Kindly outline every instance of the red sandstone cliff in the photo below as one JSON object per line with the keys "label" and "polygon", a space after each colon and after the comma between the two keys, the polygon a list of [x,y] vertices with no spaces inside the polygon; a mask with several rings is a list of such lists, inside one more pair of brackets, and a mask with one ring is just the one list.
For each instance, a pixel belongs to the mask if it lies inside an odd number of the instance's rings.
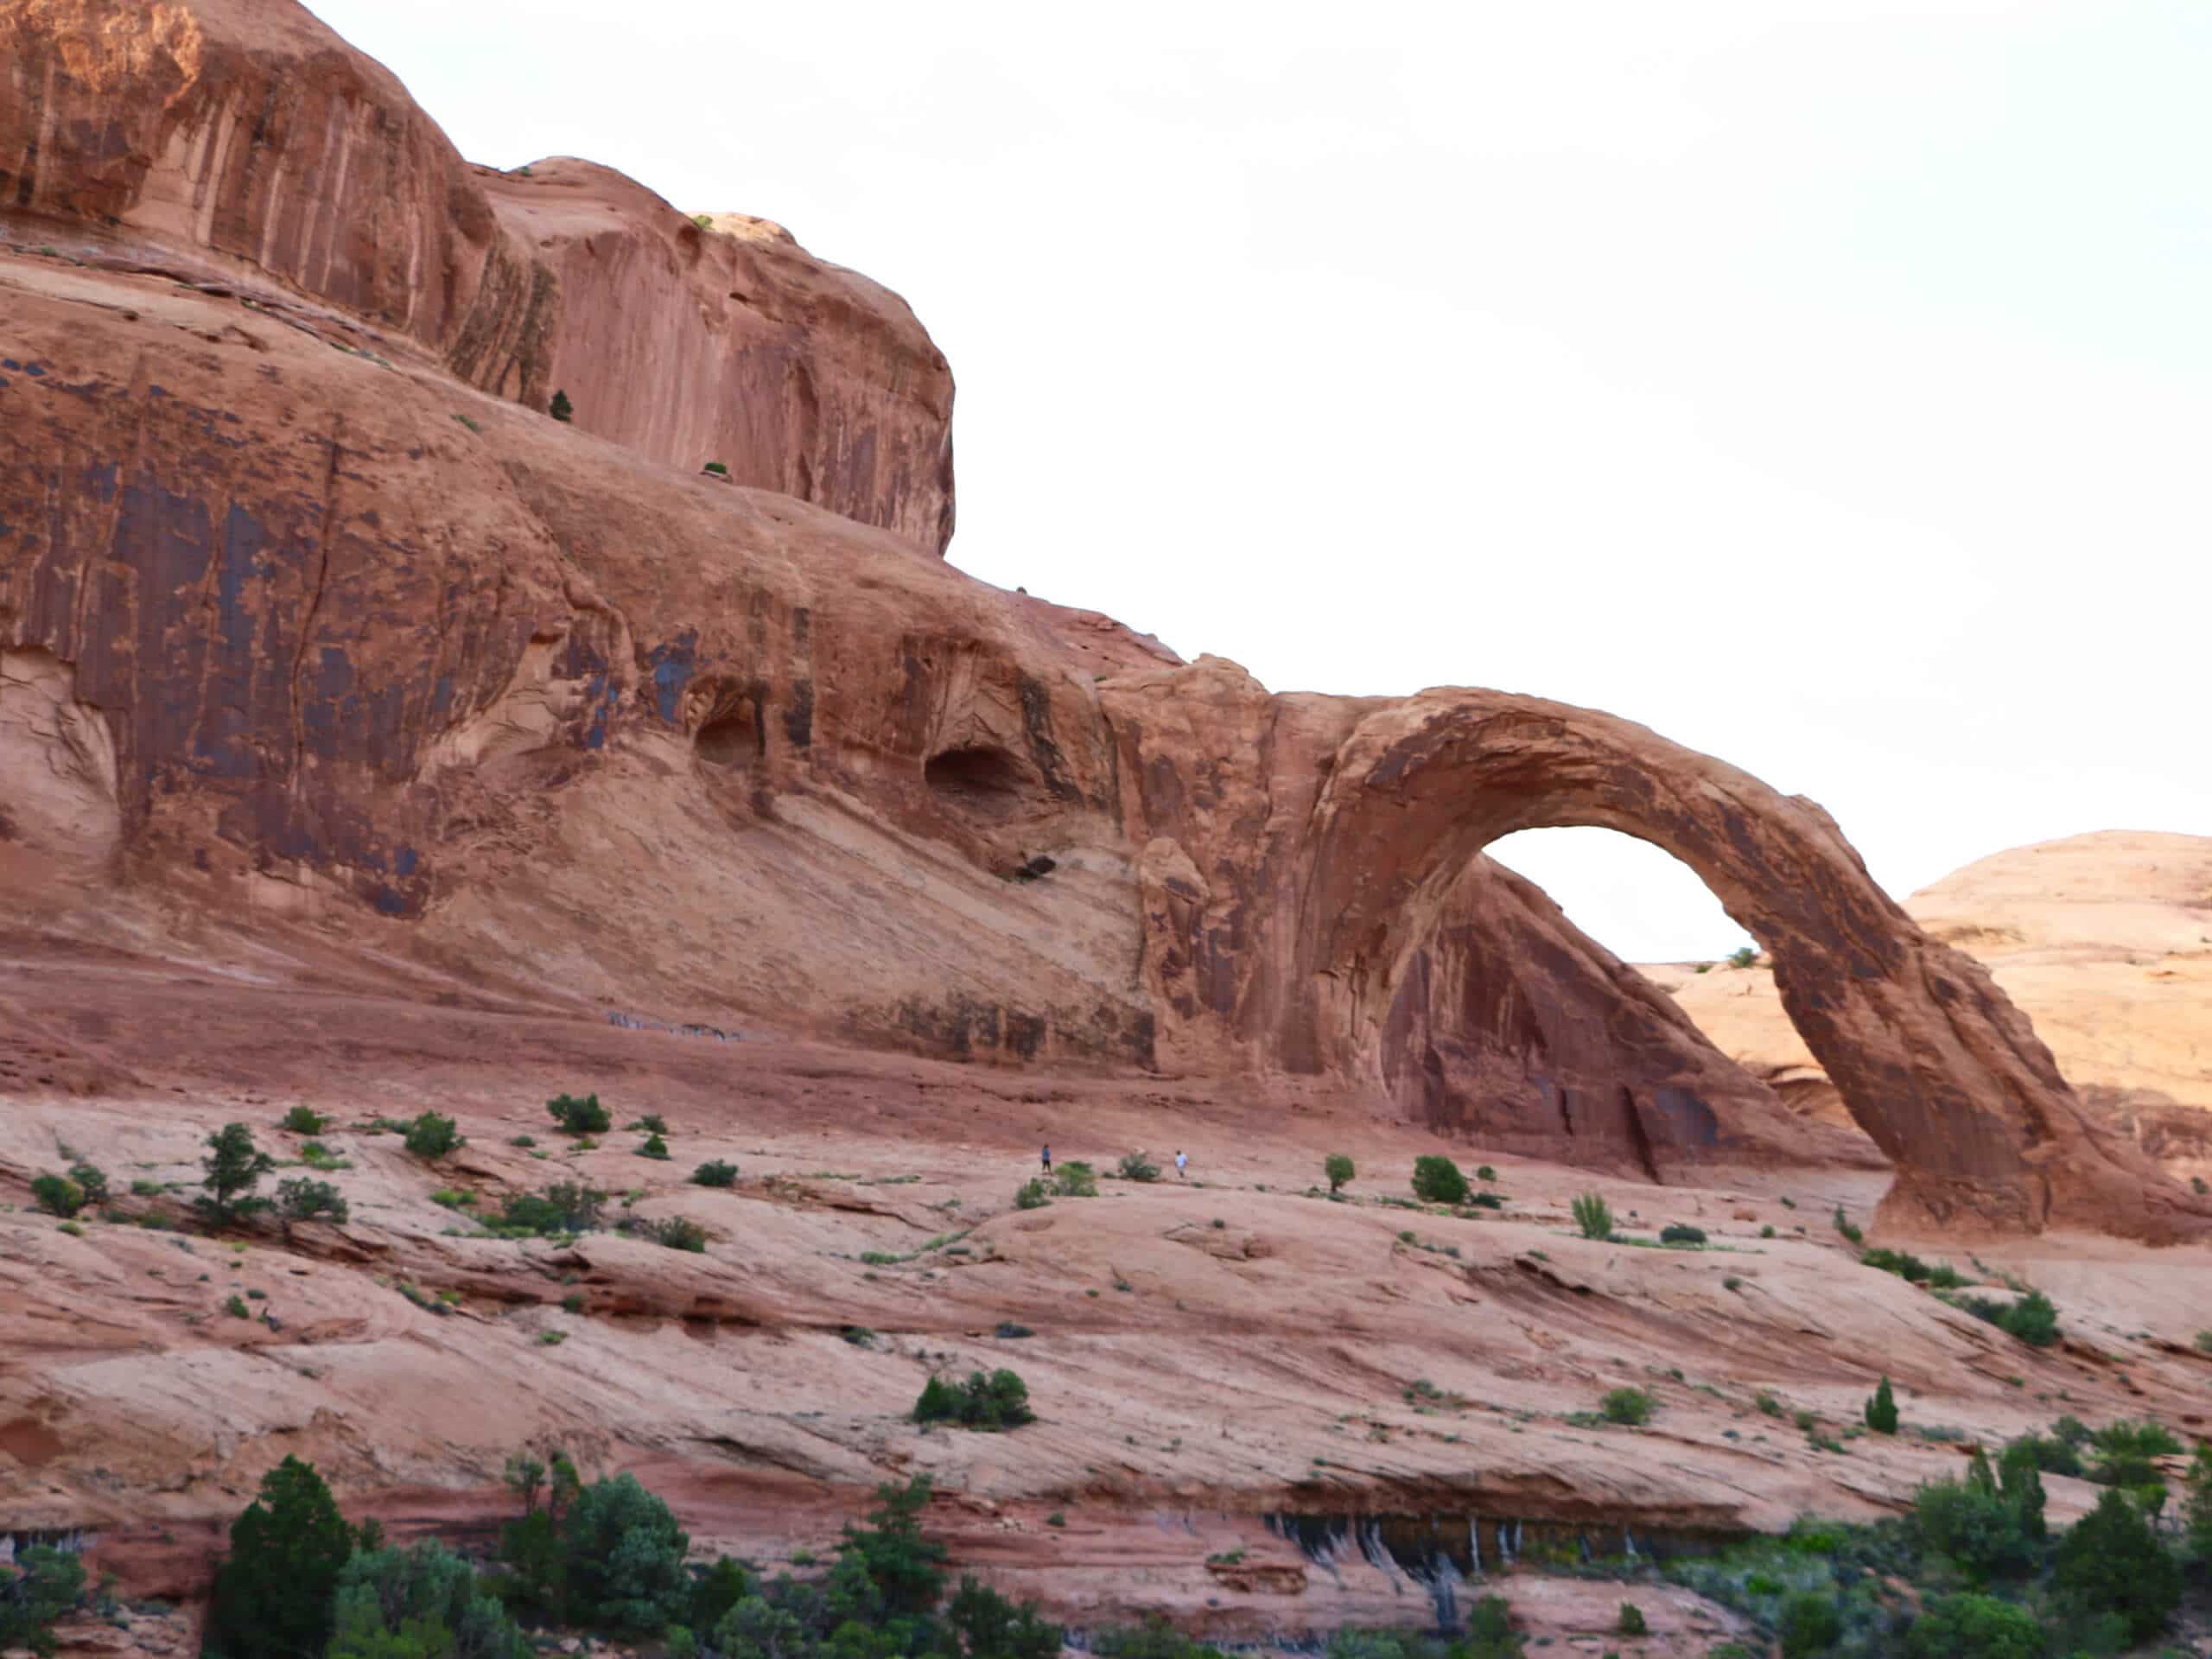
{"label": "red sandstone cliff", "polygon": [[[1109,625],[979,585],[931,558],[950,532],[949,378],[917,324],[888,294],[777,238],[707,233],[626,181],[573,162],[491,181],[464,166],[393,80],[292,7],[0,0],[5,319],[0,339],[0,754],[28,907],[65,888],[247,932],[258,950],[342,946],[352,972],[403,971],[534,1007],[632,1008],[972,1056],[1318,1079],[1459,1128],[1645,1173],[1830,1154],[1634,976],[1478,855],[1494,836],[1540,823],[1598,823],[1652,840],[1691,864],[1771,953],[1790,1012],[1859,1120],[1898,1166],[1897,1214],[2031,1230],[2057,1220],[2170,1238],[2212,1214],[2088,1122],[2032,1030],[1976,963],[1922,934],[1817,807],[1610,715],[1473,690],[1391,702],[1272,696],[1230,663],[1179,664]],[[574,428],[537,411],[554,384],[578,400]],[[753,490],[698,475],[705,445]]]}

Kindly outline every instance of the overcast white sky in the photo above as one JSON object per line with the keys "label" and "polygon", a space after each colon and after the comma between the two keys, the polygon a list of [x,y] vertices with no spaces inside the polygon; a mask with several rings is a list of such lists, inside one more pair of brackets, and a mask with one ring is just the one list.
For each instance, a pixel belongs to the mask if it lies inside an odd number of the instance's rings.
{"label": "overcast white sky", "polygon": [[[757,213],[906,295],[955,366],[960,567],[1240,661],[1270,687],[1368,694],[1463,683],[1524,690],[1619,712],[1822,802],[1898,895],[2000,848],[2109,826],[2212,833],[2207,644],[2212,641],[2212,6],[2118,0],[1557,0],[1402,6],[750,4],[714,0],[310,0],[313,10],[397,73],[470,158],[503,167],[569,153],[619,166],[685,209]],[[1600,939],[1631,960],[1717,956],[1741,937],[1693,877],[1659,853],[1605,831],[1552,830],[1498,844]]]}

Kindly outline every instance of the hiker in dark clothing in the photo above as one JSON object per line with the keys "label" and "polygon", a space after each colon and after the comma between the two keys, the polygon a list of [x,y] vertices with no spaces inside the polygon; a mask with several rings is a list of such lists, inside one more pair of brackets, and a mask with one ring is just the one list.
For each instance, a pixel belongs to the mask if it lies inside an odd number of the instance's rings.
{"label": "hiker in dark clothing", "polygon": [[1052,1170],[1052,1156],[1049,1144],[1045,1144],[1041,1150],[1041,1164],[1044,1173],[1049,1176]]}

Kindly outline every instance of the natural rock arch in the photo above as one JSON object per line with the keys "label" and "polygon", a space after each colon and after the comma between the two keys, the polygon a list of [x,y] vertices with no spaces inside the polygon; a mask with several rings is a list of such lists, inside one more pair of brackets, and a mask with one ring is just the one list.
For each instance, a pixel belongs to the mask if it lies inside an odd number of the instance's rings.
{"label": "natural rock arch", "polygon": [[2212,1234],[2212,1209],[2087,1118],[2046,1047],[1979,963],[1930,938],[1875,884],[1832,818],[1809,799],[1784,797],[1746,773],[1609,715],[1529,697],[1478,690],[1427,691],[1369,715],[1341,747],[1312,818],[1295,951],[1298,976],[1314,1000],[1294,1017],[1346,1047],[1323,1064],[1370,1071],[1377,1065],[1381,1025],[1407,957],[1425,935],[1453,880],[1487,843],[1514,830],[1573,824],[1606,827],[1651,842],[1688,865],[1770,957],[1785,1008],[1853,1114],[1897,1168],[1882,1217],[1906,1226],[1966,1224],[2012,1231],[2075,1224],[2162,1240]]}

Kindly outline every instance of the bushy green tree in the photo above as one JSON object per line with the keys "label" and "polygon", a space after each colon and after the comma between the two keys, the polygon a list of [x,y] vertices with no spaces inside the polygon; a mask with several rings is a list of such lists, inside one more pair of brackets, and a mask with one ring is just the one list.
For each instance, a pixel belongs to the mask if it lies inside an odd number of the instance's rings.
{"label": "bushy green tree", "polygon": [[2089,1437],[2097,1461],[2089,1477],[2101,1484],[2132,1488],[2164,1483],[2153,1459],[2179,1454],[2184,1448],[2179,1440],[2158,1422],[2119,1420],[2097,1430]]}
{"label": "bushy green tree", "polygon": [[570,1507],[562,1526],[563,1565],[570,1618],[593,1627],[632,1637],[657,1634],[667,1624],[680,1622],[688,1611],[691,1585],[683,1566],[690,1541],[664,1503],[628,1473],[598,1481],[584,1490]]}
{"label": "bushy green tree", "polygon": [[921,1519],[933,1489],[930,1477],[921,1474],[902,1486],[886,1483],[877,1488],[878,1508],[870,1513],[865,1527],[844,1526],[839,1567],[857,1572],[871,1587],[887,1616],[920,1615],[934,1608],[942,1596],[946,1575],[943,1565],[947,1552],[943,1545],[923,1536]]}
{"label": "bushy green tree", "polygon": [[1452,1159],[1442,1154],[1424,1154],[1415,1159],[1410,1180],[1411,1188],[1417,1198],[1426,1203],[1455,1205],[1465,1202],[1469,1188],[1465,1176]]}
{"label": "bushy green tree", "polygon": [[1842,1635],[1842,1617],[1834,1595],[1822,1592],[1802,1592],[1793,1596],[1783,1605],[1780,1621],[1781,1650],[1784,1659],[1809,1659],[1833,1646]]}
{"label": "bushy green tree", "polygon": [[1046,1183],[1041,1178],[1032,1178],[1017,1190],[1015,1200],[1017,1208],[1025,1211],[1046,1206],[1051,1202]]}
{"label": "bushy green tree", "polygon": [[1040,1618],[1035,1601],[1024,1602],[1018,1606],[969,1576],[963,1577],[947,1609],[946,1620],[960,1641],[969,1659],[1056,1659],[1064,1641],[1064,1629]]}
{"label": "bushy green tree", "polygon": [[223,1659],[294,1659],[322,1653],[333,1633],[334,1596],[357,1536],[345,1522],[326,1484],[312,1465],[289,1455],[262,1478],[257,1497],[230,1529],[231,1552],[216,1573],[208,1613],[206,1649]]}
{"label": "bushy green tree", "polygon": [[1580,1195],[1572,1201],[1572,1214],[1584,1238],[1603,1241],[1612,1237],[1614,1221],[1609,1206],[1600,1195],[1592,1192]]}
{"label": "bushy green tree", "polygon": [[333,1611],[334,1634],[324,1659],[524,1659],[529,1646],[503,1603],[480,1583],[472,1564],[434,1541],[407,1549],[376,1549],[356,1552],[340,1573]]}
{"label": "bushy green tree", "polygon": [[2148,1523],[2139,1508],[2122,1492],[2106,1491],[2095,1510],[2078,1522],[2060,1542],[2056,1554],[2055,1579],[2062,1592],[2075,1605],[2088,1611],[2115,1613],[2125,1620],[2132,1640],[2144,1643],[2164,1627],[2182,1597],[2181,1567]]}
{"label": "bushy green tree", "polygon": [[1864,1406],[1864,1417],[1867,1427],[1880,1434],[1895,1435],[1899,1419],[1890,1380],[1885,1373],[1881,1377],[1874,1395]]}
{"label": "bushy green tree", "polygon": [[2183,1506],[2183,1518],[2190,1548],[2204,1573],[2212,1576],[2212,1441],[2199,1441],[2186,1480],[2186,1496]]}
{"label": "bushy green tree", "polygon": [[563,1093],[547,1102],[549,1113],[564,1132],[580,1135],[604,1133],[611,1128],[611,1116],[594,1094],[578,1098]]}
{"label": "bushy green tree", "polygon": [[1669,1224],[1662,1228],[1660,1236],[1662,1244],[1705,1244],[1708,1240],[1703,1230],[1688,1224]]}
{"label": "bushy green tree", "polygon": [[1619,1634],[1640,1636],[1648,1633],[1648,1624],[1639,1607],[1632,1603],[1624,1603],[1620,1605],[1618,1629]]}
{"label": "bushy green tree", "polygon": [[563,390],[556,389],[550,402],[549,411],[553,421],[563,423],[571,423],[573,416],[573,404]]}
{"label": "bushy green tree", "polygon": [[1148,1161],[1141,1152],[1124,1154],[1118,1163],[1118,1173],[1122,1179],[1141,1184],[1156,1183],[1160,1175],[1159,1166]]}
{"label": "bushy green tree", "polygon": [[309,1136],[320,1135],[330,1128],[332,1120],[315,1112],[303,1103],[290,1108],[278,1126],[282,1131]]}
{"label": "bushy green tree", "polygon": [[22,1646],[41,1656],[54,1652],[53,1624],[77,1605],[84,1592],[86,1570],[76,1555],[46,1546],[30,1545],[19,1552],[13,1570],[0,1567],[0,1652]]}
{"label": "bushy green tree", "polygon": [[659,1160],[667,1160],[671,1155],[662,1134],[657,1131],[647,1134],[647,1137],[636,1150],[639,1155]]}
{"label": "bushy green tree", "polygon": [[2037,1618],[2027,1609],[1987,1595],[1970,1593],[1946,1596],[1936,1600],[1913,1624],[1907,1637],[1907,1651],[1911,1659],[2043,1659],[2045,1650],[2044,1634]]}
{"label": "bushy green tree", "polygon": [[269,1207],[269,1200],[251,1195],[262,1177],[276,1169],[274,1160],[257,1147],[250,1128],[242,1122],[231,1122],[208,1138],[209,1154],[202,1160],[205,1194],[194,1200],[194,1208],[213,1226],[224,1228]]}
{"label": "bushy green tree", "polygon": [[2016,1442],[2006,1446],[1999,1459],[1999,1492],[2018,1517],[2024,1536],[2032,1544],[2040,1546],[2048,1535],[2045,1511],[2046,1495],[2040,1477],[2040,1464],[2033,1447]]}
{"label": "bushy green tree", "polygon": [[1346,1154],[1337,1153],[1326,1155],[1324,1164],[1324,1172],[1332,1195],[1355,1179],[1356,1172],[1353,1160]]}
{"label": "bushy green tree", "polygon": [[739,1166],[733,1163],[721,1160],[713,1160],[697,1166],[691,1176],[692,1183],[712,1188],[734,1188],[740,1173]]}
{"label": "bushy green tree", "polygon": [[1971,1468],[1965,1482],[1945,1479],[1923,1485],[1916,1496],[1915,1515],[1917,1531],[1928,1548],[1949,1556],[1976,1578],[2022,1575],[2034,1569],[2037,1554],[2023,1518],[2018,1503],[1999,1490],[1984,1459],[1979,1460],[1979,1471]]}

